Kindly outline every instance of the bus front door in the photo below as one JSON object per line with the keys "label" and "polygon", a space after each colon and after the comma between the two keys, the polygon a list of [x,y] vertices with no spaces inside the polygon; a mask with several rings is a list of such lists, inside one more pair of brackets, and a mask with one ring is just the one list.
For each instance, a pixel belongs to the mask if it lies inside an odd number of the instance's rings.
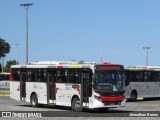
{"label": "bus front door", "polygon": [[[92,83],[92,74],[90,70],[87,69],[82,71],[81,84],[81,93],[82,91],[81,96],[81,106],[82,104],[84,106],[83,102],[84,103],[89,103],[89,97],[91,97],[92,93],[92,85],[91,87]],[[86,107],[88,105],[86,104],[85,104]]]}
{"label": "bus front door", "polygon": [[56,71],[49,71],[48,74],[48,87],[49,85],[48,90],[48,103],[54,103],[55,98],[56,100],[55,93],[55,82],[56,78],[55,74],[56,76]]}
{"label": "bus front door", "polygon": [[26,96],[26,85],[27,75],[26,70],[22,70],[20,74],[20,100],[25,100]]}

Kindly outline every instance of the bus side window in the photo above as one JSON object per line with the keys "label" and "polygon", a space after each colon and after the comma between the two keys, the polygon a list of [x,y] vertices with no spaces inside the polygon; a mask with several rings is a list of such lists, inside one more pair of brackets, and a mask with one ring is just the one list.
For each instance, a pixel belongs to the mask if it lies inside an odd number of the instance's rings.
{"label": "bus side window", "polygon": [[139,81],[139,72],[131,71],[130,74],[130,79],[132,82],[136,82]]}
{"label": "bus side window", "polygon": [[79,74],[81,73],[80,70],[76,70],[75,76],[76,80],[77,83],[80,84],[80,79],[81,75]]}
{"label": "bus side window", "polygon": [[136,74],[136,81],[138,82],[140,79],[140,73],[138,72],[134,73]]}
{"label": "bus side window", "polygon": [[57,73],[57,77],[56,81],[57,83],[61,83],[62,80],[61,79],[60,74],[60,70],[58,70]]}
{"label": "bus side window", "polygon": [[38,69],[37,72],[37,82],[47,82],[47,80],[46,69]]}
{"label": "bus side window", "polygon": [[143,72],[139,72],[139,81],[142,82],[143,80]]}
{"label": "bus side window", "polygon": [[131,72],[125,72],[125,86],[128,86],[130,81],[129,79],[130,73]]}
{"label": "bus side window", "polygon": [[35,82],[36,77],[35,79],[36,71],[34,69],[32,70],[28,70],[27,73],[27,81],[30,82]]}
{"label": "bus side window", "polygon": [[20,74],[20,70],[13,69],[12,72],[13,81],[20,81],[20,76],[19,78]]}
{"label": "bus side window", "polygon": [[68,73],[67,69],[60,69],[62,70],[58,70],[57,73],[57,78],[56,82],[59,83],[67,83],[68,81]]}
{"label": "bus side window", "polygon": [[80,82],[80,71],[77,69],[69,69],[69,83],[74,83],[79,84]]}
{"label": "bus side window", "polygon": [[156,81],[156,72],[149,72],[148,77],[149,77],[149,81]]}
{"label": "bus side window", "polygon": [[157,81],[160,81],[160,72],[158,72],[157,75]]}
{"label": "bus side window", "polygon": [[148,76],[147,72],[144,72],[144,81],[148,81]]}
{"label": "bus side window", "polygon": [[3,80],[3,75],[0,75],[0,81]]}

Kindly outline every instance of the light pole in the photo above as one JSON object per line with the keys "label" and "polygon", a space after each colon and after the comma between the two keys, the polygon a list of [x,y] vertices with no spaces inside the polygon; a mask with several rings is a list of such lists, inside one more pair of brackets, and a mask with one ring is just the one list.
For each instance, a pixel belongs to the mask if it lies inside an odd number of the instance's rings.
{"label": "light pole", "polygon": [[25,8],[26,12],[26,64],[28,64],[28,11],[29,7],[33,5],[33,3],[28,3],[24,4],[20,4],[20,6],[23,6]]}
{"label": "light pole", "polygon": [[100,47],[100,64],[102,64],[102,49]]}
{"label": "light pole", "polygon": [[148,50],[152,48],[150,47],[143,47],[143,49],[146,49],[146,66],[148,66]]}
{"label": "light pole", "polygon": [[2,74],[4,71],[4,57],[1,57],[1,61],[2,65],[1,63],[2,70]]}
{"label": "light pole", "polygon": [[14,44],[16,45],[16,50],[17,48],[16,53],[16,64],[18,64],[18,45],[20,44],[16,43],[18,44]]}

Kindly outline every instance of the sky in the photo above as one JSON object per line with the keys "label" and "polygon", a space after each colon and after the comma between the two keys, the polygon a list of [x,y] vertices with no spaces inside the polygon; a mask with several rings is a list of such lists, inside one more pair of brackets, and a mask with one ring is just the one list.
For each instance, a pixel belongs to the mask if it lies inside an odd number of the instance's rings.
{"label": "sky", "polygon": [[[146,65],[146,50],[142,47],[151,47],[148,52],[148,64],[152,66],[160,66],[160,0],[0,0],[0,38],[5,39],[11,46],[10,53],[5,58],[5,62],[16,59],[17,49],[18,48],[18,61],[21,64],[25,64],[26,60],[26,13],[24,8],[19,5],[23,3],[33,3],[34,5],[29,8],[28,12],[29,50],[29,62],[38,61],[57,61],[70,60],[100,63],[100,48],[102,51],[102,61],[111,63],[120,64],[127,66],[142,65]],[[18,47],[16,46],[18,42]]]}

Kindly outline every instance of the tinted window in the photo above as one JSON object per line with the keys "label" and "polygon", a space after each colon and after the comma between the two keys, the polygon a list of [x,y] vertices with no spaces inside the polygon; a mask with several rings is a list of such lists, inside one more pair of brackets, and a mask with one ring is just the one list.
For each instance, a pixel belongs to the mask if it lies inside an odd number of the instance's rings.
{"label": "tinted window", "polygon": [[27,73],[27,82],[35,82],[36,80],[36,70],[34,69],[30,69],[32,70],[28,70]]}
{"label": "tinted window", "polygon": [[139,81],[140,75],[139,77],[139,72],[130,72],[130,79],[132,82],[137,81]]}
{"label": "tinted window", "polygon": [[13,81],[20,81],[20,70],[18,69],[12,69],[12,77]]}
{"label": "tinted window", "polygon": [[37,82],[46,82],[47,80],[47,78],[46,69],[37,69]]}
{"label": "tinted window", "polygon": [[125,73],[125,86],[128,86],[130,82],[130,76],[129,78],[130,72],[128,71],[126,72]]}
{"label": "tinted window", "polygon": [[75,83],[80,84],[80,70],[76,69],[69,69],[69,83]]}
{"label": "tinted window", "polygon": [[157,72],[157,81],[160,81],[160,72]]}
{"label": "tinted window", "polygon": [[57,73],[57,78],[56,82],[59,83],[67,83],[68,79],[68,74],[67,69],[60,69],[62,70],[58,70]]}

